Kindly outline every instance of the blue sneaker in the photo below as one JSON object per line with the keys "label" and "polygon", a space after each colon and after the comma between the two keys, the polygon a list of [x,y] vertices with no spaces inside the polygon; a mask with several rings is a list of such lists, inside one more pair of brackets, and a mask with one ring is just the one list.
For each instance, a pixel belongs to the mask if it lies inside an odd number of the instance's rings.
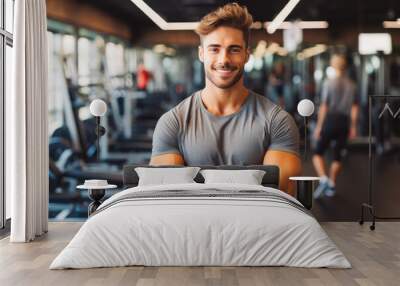
{"label": "blue sneaker", "polygon": [[321,180],[318,186],[315,190],[313,194],[314,199],[319,199],[325,192],[325,190],[329,188],[328,181],[323,181]]}
{"label": "blue sneaker", "polygon": [[324,190],[324,194],[328,197],[334,197],[336,193],[336,190],[334,186],[330,186],[328,183],[328,187]]}

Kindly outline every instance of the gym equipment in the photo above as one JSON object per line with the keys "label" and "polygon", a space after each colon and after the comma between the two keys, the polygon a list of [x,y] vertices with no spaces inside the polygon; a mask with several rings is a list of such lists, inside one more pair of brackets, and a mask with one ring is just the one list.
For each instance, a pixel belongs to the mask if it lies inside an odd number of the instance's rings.
{"label": "gym equipment", "polygon": [[[373,183],[374,171],[373,173],[374,165],[374,159],[372,151],[372,129],[373,103],[373,99],[382,98],[386,99],[386,102],[383,111],[379,113],[382,114],[386,108],[387,98],[393,98],[397,97],[400,98],[400,96],[396,95],[385,95],[384,80],[384,58],[383,53],[378,53],[380,60],[379,72],[378,77],[377,94],[373,95],[369,95],[368,99],[369,115],[369,130],[368,143],[369,149],[368,156],[369,164],[368,175],[369,179],[368,186],[368,203],[362,203],[361,208],[361,217],[359,223],[361,226],[364,222],[364,209],[368,210],[372,219],[372,223],[370,226],[370,230],[375,230],[375,223],[376,219],[400,219],[400,217],[381,217],[377,215],[373,201],[372,195],[373,189]],[[374,144],[377,145],[377,142]]]}

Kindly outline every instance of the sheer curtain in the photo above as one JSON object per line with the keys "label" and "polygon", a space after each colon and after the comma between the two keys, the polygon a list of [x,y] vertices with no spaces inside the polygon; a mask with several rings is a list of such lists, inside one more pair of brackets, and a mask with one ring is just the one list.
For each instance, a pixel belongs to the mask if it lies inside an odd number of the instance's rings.
{"label": "sheer curtain", "polygon": [[12,84],[13,88],[12,96],[6,100],[7,104],[6,119],[6,165],[8,170],[6,174],[6,187],[11,188],[11,199],[12,203],[11,218],[11,233],[10,242],[28,242],[48,231],[48,158],[47,93],[47,39],[46,4],[45,0],[17,0],[15,4],[14,62],[13,80]]}

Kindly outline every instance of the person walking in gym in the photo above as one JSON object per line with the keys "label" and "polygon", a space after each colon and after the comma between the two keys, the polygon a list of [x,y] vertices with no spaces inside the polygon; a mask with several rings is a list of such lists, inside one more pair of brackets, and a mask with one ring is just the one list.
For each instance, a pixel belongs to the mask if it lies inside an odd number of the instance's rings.
{"label": "person walking in gym", "polygon": [[[319,198],[322,194],[330,197],[334,196],[336,192],[336,181],[342,166],[341,161],[342,153],[346,146],[348,138],[353,139],[356,135],[356,127],[358,111],[358,106],[356,94],[356,85],[345,73],[347,64],[344,55],[336,54],[332,56],[330,64],[335,72],[333,78],[327,79],[324,83],[322,91],[321,102],[319,109],[317,123],[314,134],[314,138],[317,142],[315,152],[313,156],[313,164],[317,173],[321,178],[320,183],[314,194],[314,198]],[[332,142],[334,143],[333,152],[333,160],[329,168],[329,178],[325,166],[324,154],[330,146]]]}
{"label": "person walking in gym", "polygon": [[291,116],[283,109],[266,98],[247,89],[243,82],[244,66],[250,57],[249,35],[252,18],[246,8],[235,3],[230,3],[206,15],[201,21],[196,31],[200,38],[200,45],[198,51],[199,59],[204,65],[206,80],[204,89],[196,92],[184,100],[171,110],[166,113],[159,119],[154,132],[151,165],[247,165],[260,164],[277,165],[280,169],[280,189],[294,196],[294,186],[287,178],[301,174],[301,161],[299,155],[299,133],[296,124]]}

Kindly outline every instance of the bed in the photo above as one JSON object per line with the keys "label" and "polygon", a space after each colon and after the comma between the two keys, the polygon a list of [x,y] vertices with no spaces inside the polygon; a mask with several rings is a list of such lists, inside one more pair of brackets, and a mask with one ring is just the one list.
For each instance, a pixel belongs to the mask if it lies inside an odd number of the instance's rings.
{"label": "bed", "polygon": [[209,168],[216,169],[257,169],[265,171],[261,185],[254,185],[231,183],[202,183],[202,175],[197,175],[194,183],[142,186],[138,186],[138,176],[135,170],[135,165],[124,166],[124,190],[106,200],[84,224],[72,240],[50,265],[50,269],[113,267],[134,265],[155,266],[276,266],[309,267],[350,268],[350,264],[343,254],[330,239],[310,212],[295,199],[277,189],[279,178],[279,169],[274,166],[250,166],[246,167],[228,166],[199,166],[203,169]]}

